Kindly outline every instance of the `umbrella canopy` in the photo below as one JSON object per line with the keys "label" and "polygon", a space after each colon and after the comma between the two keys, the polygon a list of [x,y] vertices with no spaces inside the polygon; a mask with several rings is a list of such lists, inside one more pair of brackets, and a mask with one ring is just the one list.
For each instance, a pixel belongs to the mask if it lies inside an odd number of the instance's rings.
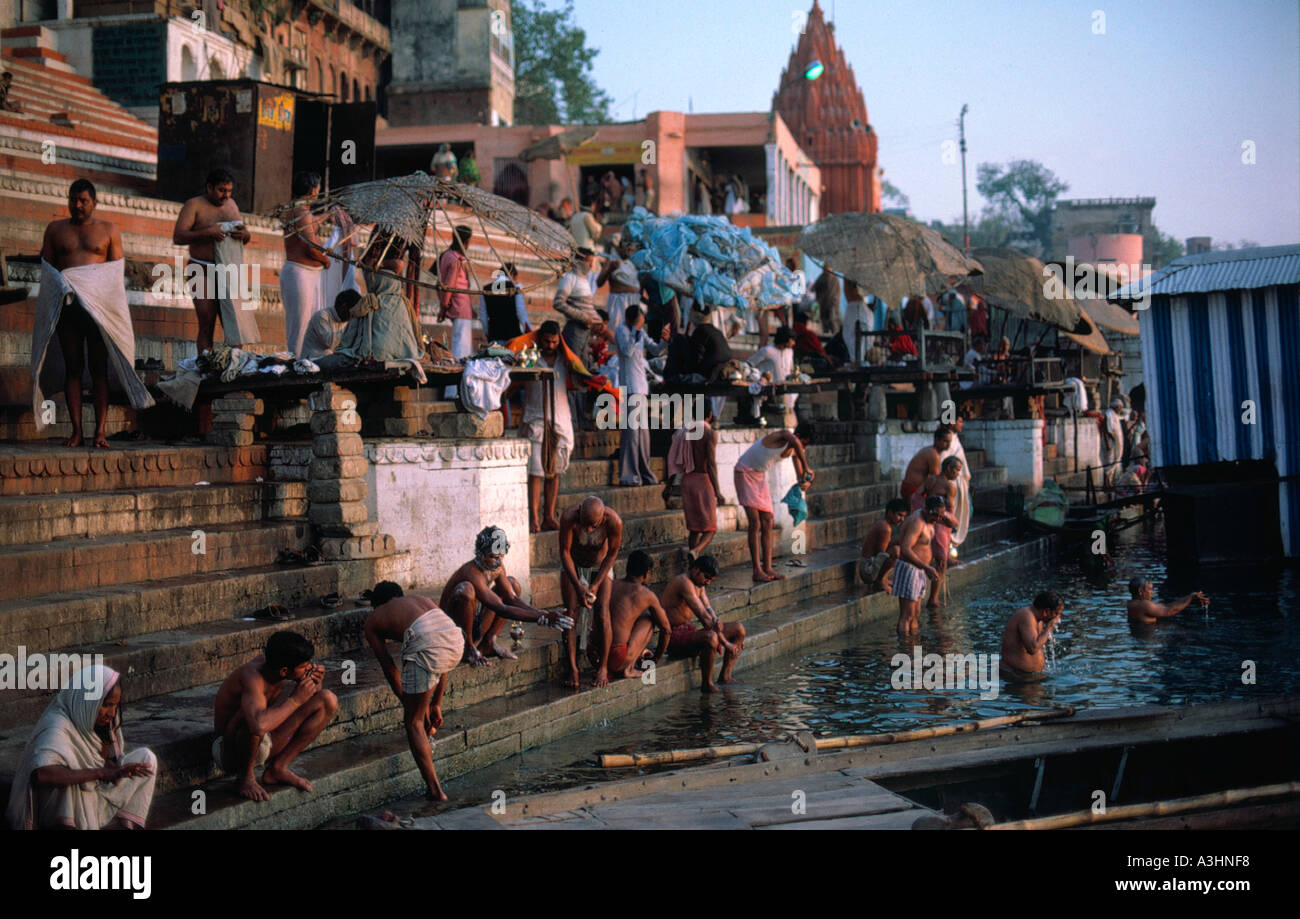
{"label": "umbrella canopy", "polygon": [[[422,259],[437,259],[451,243],[454,226],[469,226],[475,240],[488,248],[490,264],[495,268],[508,261],[542,268],[552,274],[531,286],[543,286],[564,272],[573,261],[576,245],[571,235],[561,226],[524,207],[476,187],[419,173],[343,187],[332,193],[281,205],[271,215],[280,219],[287,235],[296,234],[305,213],[320,219],[319,237],[326,241],[334,230],[334,242],[323,247],[328,256],[355,265],[372,238],[383,238],[386,248],[402,244],[419,246]],[[420,286],[455,292],[481,293],[484,285],[471,273],[470,289],[462,291],[416,277],[408,280]]]}
{"label": "umbrella canopy", "polygon": [[896,215],[883,214],[846,213],[831,216],[805,228],[798,238],[797,247],[832,271],[856,283],[866,293],[871,293],[891,303],[899,303],[905,297],[920,293],[936,297],[961,281],[982,271],[981,265],[950,244],[934,229]]}
{"label": "umbrella canopy", "polygon": [[519,157],[526,162],[536,159],[561,159],[594,137],[598,133],[599,127],[588,125],[573,128],[543,139],[525,148]]}
{"label": "umbrella canopy", "polygon": [[1077,343],[1085,349],[1104,355],[1109,353],[1111,349],[1100,331],[1085,312],[1082,316],[1082,323],[1086,324],[1088,331],[1084,333],[1070,332],[1063,333],[1065,337]]}
{"label": "umbrella canopy", "polygon": [[1079,301],[1088,317],[1099,327],[1125,335],[1138,335],[1140,331],[1138,320],[1124,309],[1103,299],[1093,298]]}
{"label": "umbrella canopy", "polygon": [[972,249],[972,257],[978,259],[984,270],[982,278],[974,286],[985,300],[1015,316],[1038,321],[1065,331],[1087,336],[1089,329],[1096,329],[1092,324],[1085,325],[1082,307],[1062,285],[1059,296],[1049,297],[1045,290],[1048,277],[1041,261],[1021,251],[1007,248],[985,247]]}

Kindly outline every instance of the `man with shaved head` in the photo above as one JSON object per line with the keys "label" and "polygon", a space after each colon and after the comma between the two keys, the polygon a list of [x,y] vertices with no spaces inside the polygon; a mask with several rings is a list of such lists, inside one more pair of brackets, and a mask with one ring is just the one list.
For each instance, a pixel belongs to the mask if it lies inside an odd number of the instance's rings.
{"label": "man with shaved head", "polygon": [[564,510],[560,518],[559,539],[562,598],[569,616],[577,621],[577,628],[565,634],[569,671],[563,685],[568,688],[578,688],[580,681],[577,660],[578,645],[586,646],[593,614],[600,624],[599,662],[594,679],[594,686],[607,686],[611,638],[612,633],[609,606],[614,566],[622,543],[623,523],[619,515],[594,495]]}

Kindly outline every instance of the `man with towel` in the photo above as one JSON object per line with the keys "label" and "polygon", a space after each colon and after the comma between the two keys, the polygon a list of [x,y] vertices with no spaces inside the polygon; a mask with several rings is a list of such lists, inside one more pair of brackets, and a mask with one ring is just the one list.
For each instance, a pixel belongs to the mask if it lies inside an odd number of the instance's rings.
{"label": "man with towel", "polygon": [[688,423],[676,431],[672,440],[667,459],[667,473],[670,480],[665,486],[663,496],[666,507],[669,500],[672,476],[682,474],[681,487],[684,515],[688,531],[687,552],[692,559],[700,556],[717,533],[717,506],[724,501],[720,488],[716,461],[717,431],[712,426],[713,410],[705,400],[704,418]]}
{"label": "man with towel", "polygon": [[[280,285],[286,328],[286,349],[296,357],[303,357],[303,343],[309,323],[315,314],[325,308],[324,273],[331,261],[322,249],[318,229],[321,218],[313,216],[306,203],[299,203],[291,213],[284,237],[285,261],[280,273]],[[292,179],[292,193],[295,199],[317,196],[321,187],[320,175],[309,172],[299,172]]]}
{"label": "man with towel", "polygon": [[609,607],[614,566],[623,540],[623,523],[620,516],[594,495],[565,510],[561,517],[558,537],[561,568],[561,594],[569,616],[577,621],[577,628],[565,634],[569,673],[563,685],[567,688],[579,688],[577,647],[580,643],[585,651],[589,623],[593,618],[599,621],[601,644],[594,685],[600,687],[608,684],[608,665],[612,632]]}
{"label": "man with towel", "polygon": [[5,817],[10,829],[144,829],[156,782],[157,759],[149,749],[139,748],[126,755],[121,727],[122,687],[118,671],[95,664],[73,674],[69,686],[61,688],[38,721],[15,773]]}
{"label": "man with towel", "polygon": [[[97,201],[95,186],[84,178],[71,183],[68,199],[69,219],[53,221],[46,228],[41,251],[42,275],[32,337],[32,372],[33,411],[38,432],[46,426],[44,405],[46,394],[62,386],[74,431],[65,445],[73,448],[83,443],[82,389],[84,372],[89,365],[95,412],[95,448],[107,449],[106,427],[110,380],[125,390],[133,408],[144,409],[155,403],[134,372],[134,338],[125,290],[123,246],[116,225],[93,216]],[[59,348],[49,348],[57,334]]]}
{"label": "man with towel", "polygon": [[[212,349],[216,323],[219,315],[226,344],[234,346],[257,341],[259,336],[251,309],[238,298],[239,276],[243,260],[243,244],[251,242],[251,234],[243,223],[233,196],[234,177],[227,169],[216,168],[207,176],[204,194],[188,199],[180,211],[173,231],[173,244],[190,247],[190,264],[200,266],[202,281],[193,296],[199,326],[196,344],[200,354]],[[226,270],[217,272],[217,265],[223,266]]]}

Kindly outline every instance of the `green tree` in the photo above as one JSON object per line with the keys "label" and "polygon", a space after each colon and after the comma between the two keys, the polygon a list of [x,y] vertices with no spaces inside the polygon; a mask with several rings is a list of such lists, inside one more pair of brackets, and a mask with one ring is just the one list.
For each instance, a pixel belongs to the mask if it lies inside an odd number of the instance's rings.
{"label": "green tree", "polygon": [[888,180],[882,180],[881,189],[882,199],[887,202],[891,202],[900,207],[907,208],[910,204],[910,198]]}
{"label": "green tree", "polygon": [[520,124],[593,124],[608,121],[611,101],[607,94],[596,85],[591,75],[592,63],[599,50],[587,47],[587,35],[573,21],[573,1],[566,0],[562,9],[549,9],[539,0],[510,0],[515,54],[515,123]]}
{"label": "green tree", "polygon": [[1153,268],[1159,269],[1185,254],[1184,244],[1171,235],[1166,234],[1153,226],[1156,241],[1151,254],[1153,258]]}
{"label": "green tree", "polygon": [[1043,253],[1051,249],[1052,212],[1056,198],[1070,187],[1050,170],[1034,160],[1015,160],[1004,165],[987,163],[979,164],[977,171],[977,189],[987,202],[985,217],[999,218],[1023,229],[1025,233],[1039,244]]}

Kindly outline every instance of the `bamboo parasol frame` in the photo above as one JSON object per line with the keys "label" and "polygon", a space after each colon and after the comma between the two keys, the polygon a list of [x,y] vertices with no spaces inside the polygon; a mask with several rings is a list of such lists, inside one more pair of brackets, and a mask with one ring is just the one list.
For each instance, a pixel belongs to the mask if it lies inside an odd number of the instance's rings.
{"label": "bamboo parasol frame", "polygon": [[[366,267],[376,274],[399,277],[377,267],[394,247],[418,247],[421,260],[431,256],[435,265],[450,244],[440,246],[440,237],[454,238],[453,227],[466,224],[486,243],[495,264],[521,260],[518,254],[505,255],[496,248],[504,236],[526,257],[540,264],[550,276],[518,290],[523,292],[545,286],[570,268],[577,245],[566,229],[526,208],[474,186],[419,174],[348,185],[330,193],[303,198],[278,206],[270,216],[280,220],[286,236],[303,237],[300,229],[305,213],[343,228],[342,238],[332,247],[318,247],[332,258],[359,267],[375,255],[375,267]],[[475,294],[487,293],[469,263],[470,286],[463,288],[421,280],[417,271],[399,280],[434,291]],[[383,241],[379,252],[373,251],[376,241]]]}

